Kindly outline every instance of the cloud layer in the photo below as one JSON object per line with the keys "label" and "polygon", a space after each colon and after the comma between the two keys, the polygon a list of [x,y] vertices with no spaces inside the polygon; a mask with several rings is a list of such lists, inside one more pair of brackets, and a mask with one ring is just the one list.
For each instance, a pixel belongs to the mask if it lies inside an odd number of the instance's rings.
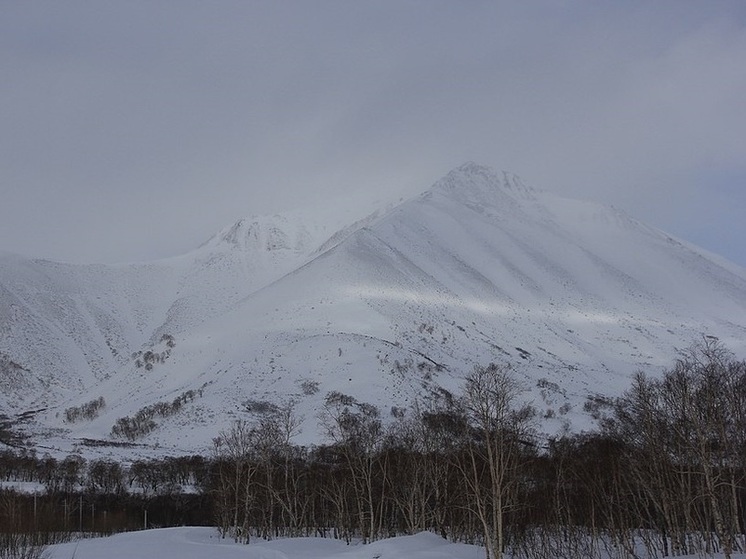
{"label": "cloud layer", "polygon": [[324,201],[413,195],[462,162],[472,160],[516,173],[532,186],[616,205],[642,220],[718,252],[745,266],[746,211],[746,9],[741,1],[599,1],[385,1],[175,2],[92,3],[73,0],[66,2],[5,3],[0,20],[0,185],[0,249],[77,262],[151,259],[186,251],[226,224],[245,215],[278,211]]}

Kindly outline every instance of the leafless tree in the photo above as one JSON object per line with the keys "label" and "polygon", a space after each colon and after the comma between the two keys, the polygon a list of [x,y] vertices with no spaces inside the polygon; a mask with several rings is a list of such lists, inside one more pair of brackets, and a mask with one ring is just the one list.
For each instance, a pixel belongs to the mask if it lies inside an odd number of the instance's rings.
{"label": "leafless tree", "polygon": [[502,559],[505,543],[505,515],[520,505],[516,497],[521,478],[521,459],[524,447],[532,444],[534,409],[527,405],[520,405],[518,398],[522,391],[522,387],[511,368],[491,363],[485,367],[476,366],[465,382],[462,403],[470,429],[468,436],[468,462],[463,467],[464,478],[470,490],[471,505],[483,528],[485,543],[490,558]]}

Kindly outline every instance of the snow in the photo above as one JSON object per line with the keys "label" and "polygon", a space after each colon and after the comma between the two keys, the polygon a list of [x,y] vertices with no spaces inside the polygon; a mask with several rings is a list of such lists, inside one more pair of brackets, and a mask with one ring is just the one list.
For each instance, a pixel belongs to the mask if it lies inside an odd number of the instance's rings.
{"label": "snow", "polygon": [[[151,530],[118,534],[105,538],[80,540],[75,542],[50,546],[47,551],[47,559],[99,559],[103,557],[110,559],[201,559],[208,557],[212,559],[484,559],[485,551],[483,547],[449,542],[432,533],[421,533],[410,536],[402,536],[378,541],[368,544],[347,544],[343,541],[319,538],[292,538],[267,541],[257,540],[247,545],[234,543],[230,540],[220,538],[215,528],[203,527],[183,527]],[[732,554],[732,559],[746,559],[746,554]],[[723,558],[723,554],[712,554],[711,559]],[[679,559],[695,559],[698,555],[690,555]]]}
{"label": "snow", "polygon": [[42,483],[36,482],[14,481],[0,480],[0,489],[9,490],[30,494],[38,493],[39,494],[45,493],[47,489]]}
{"label": "snow", "polygon": [[[209,452],[212,439],[235,419],[248,417],[247,401],[297,402],[298,413],[306,418],[296,444],[322,442],[317,416],[325,395],[333,389],[379,406],[385,414],[391,406],[406,407],[435,384],[454,391],[474,365],[495,361],[512,363],[527,386],[525,397],[543,412],[565,410],[543,427],[547,430],[588,428],[591,419],[581,411],[587,395],[617,395],[628,386],[630,375],[641,369],[654,375],[673,363],[678,351],[705,335],[715,335],[739,357],[746,354],[746,271],[600,204],[560,198],[525,186],[516,178],[471,163],[456,169],[422,195],[384,210],[336,215],[331,204],[322,211],[250,217],[228,226],[189,254],[157,262],[119,265],[71,265],[0,254],[0,414],[12,416],[37,409],[22,426],[34,444],[55,455],[77,452],[87,457],[138,457]],[[190,389],[201,394],[175,415],[157,419],[159,428],[129,447],[89,446],[85,440],[111,441],[110,430],[116,420],[158,402],[171,402]],[[83,404],[103,395],[107,405],[95,420],[64,424],[64,409]],[[135,356],[149,350],[166,356],[149,370],[137,366]],[[562,389],[548,403],[537,386],[544,379]],[[172,335],[176,344],[166,355],[162,335]],[[306,394],[303,381],[318,382],[318,393]],[[432,361],[444,365],[440,372],[426,369]]]}
{"label": "snow", "polygon": [[221,539],[214,528],[204,527],[188,527],[151,530],[119,534],[106,538],[82,540],[78,542],[54,545],[49,548],[49,559],[68,559],[74,555],[75,559],[148,559],[155,557],[162,559],[248,559],[408,559],[484,559],[484,550],[476,546],[450,543],[436,535],[425,533],[379,541],[366,545],[347,545],[344,541],[319,538],[297,538],[260,541],[246,545],[234,543],[227,539]]}

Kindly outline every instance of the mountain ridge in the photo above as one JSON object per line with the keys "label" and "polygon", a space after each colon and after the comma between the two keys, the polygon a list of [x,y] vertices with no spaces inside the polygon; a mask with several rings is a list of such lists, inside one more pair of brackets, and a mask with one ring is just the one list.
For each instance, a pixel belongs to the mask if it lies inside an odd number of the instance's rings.
{"label": "mountain ridge", "polygon": [[[589,420],[581,412],[585,398],[596,393],[617,394],[635,369],[658,372],[699,335],[716,335],[736,352],[746,350],[746,272],[611,208],[594,203],[568,200],[523,185],[517,177],[468,162],[451,172],[421,195],[333,227],[294,216],[248,218],[229,225],[189,254],[162,261],[128,265],[68,265],[0,256],[0,357],[22,367],[24,382],[17,382],[19,370],[0,374],[4,389],[0,412],[9,415],[46,407],[28,427],[33,440],[64,451],[79,448],[83,439],[124,442],[110,432],[116,421],[186,394],[199,394],[172,416],[157,418],[157,427],[136,441],[139,451],[208,450],[211,439],[234,419],[251,417],[252,402],[295,402],[305,419],[301,438],[308,443],[324,437],[315,417],[326,393],[338,390],[382,407],[405,406],[438,387],[453,391],[473,366],[493,361],[512,363],[527,387],[526,398],[541,406],[547,429],[582,428]],[[79,424],[59,424],[61,411],[103,395],[108,403],[97,419]],[[550,398],[539,385],[558,387]],[[97,452],[114,451],[103,445]]]}

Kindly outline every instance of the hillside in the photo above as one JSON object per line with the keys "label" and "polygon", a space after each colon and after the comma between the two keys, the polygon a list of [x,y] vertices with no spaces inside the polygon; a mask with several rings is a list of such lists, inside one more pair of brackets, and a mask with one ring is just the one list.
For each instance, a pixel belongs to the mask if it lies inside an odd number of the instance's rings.
{"label": "hillside", "polygon": [[[272,405],[294,401],[305,420],[299,442],[320,440],[317,413],[326,394],[335,390],[377,405],[386,413],[440,387],[453,391],[473,365],[495,361],[512,363],[529,390],[525,395],[546,415],[545,429],[583,428],[589,420],[581,409],[588,394],[618,394],[636,369],[658,372],[673,361],[677,351],[704,335],[715,336],[740,356],[746,348],[746,271],[600,204],[565,199],[524,186],[518,178],[470,163],[457,168],[420,196],[348,224],[294,214],[241,220],[187,255],[158,262],[112,266],[64,264],[0,255],[0,413],[10,416],[41,409],[24,425],[34,443],[53,449],[120,453],[119,447],[89,446],[92,441],[126,441],[110,434],[117,420],[168,403],[170,411],[154,415],[155,426],[129,453],[208,451],[212,438],[232,421]],[[65,422],[65,410],[104,397],[105,403],[93,419]]]}

